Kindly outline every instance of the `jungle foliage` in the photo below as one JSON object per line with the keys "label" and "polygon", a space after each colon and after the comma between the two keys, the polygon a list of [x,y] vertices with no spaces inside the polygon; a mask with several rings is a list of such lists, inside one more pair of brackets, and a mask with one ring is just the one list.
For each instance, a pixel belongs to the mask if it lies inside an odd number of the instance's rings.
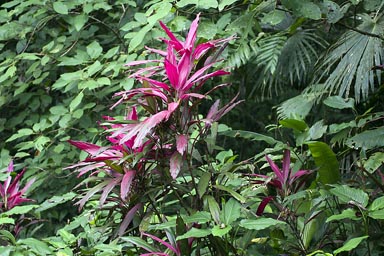
{"label": "jungle foliage", "polygon": [[384,96],[383,77],[384,3],[380,0],[158,0],[146,1],[64,0],[12,0],[0,6],[0,247],[0,255],[333,255],[382,255],[384,250],[383,238],[384,212]]}

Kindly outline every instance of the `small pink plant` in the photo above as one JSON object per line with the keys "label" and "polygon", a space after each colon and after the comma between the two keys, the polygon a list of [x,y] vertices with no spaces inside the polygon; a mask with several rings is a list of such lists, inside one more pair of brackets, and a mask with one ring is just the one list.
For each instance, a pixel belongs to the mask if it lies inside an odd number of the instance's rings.
{"label": "small pink plant", "polygon": [[0,211],[7,211],[18,205],[22,204],[22,203],[31,201],[33,200],[23,197],[26,192],[36,179],[34,178],[28,181],[24,188],[20,189],[20,181],[24,174],[27,169],[24,169],[13,179],[11,175],[14,171],[13,161],[11,161],[8,166],[6,173],[7,177],[3,184],[0,183],[0,195],[1,199],[0,204]]}

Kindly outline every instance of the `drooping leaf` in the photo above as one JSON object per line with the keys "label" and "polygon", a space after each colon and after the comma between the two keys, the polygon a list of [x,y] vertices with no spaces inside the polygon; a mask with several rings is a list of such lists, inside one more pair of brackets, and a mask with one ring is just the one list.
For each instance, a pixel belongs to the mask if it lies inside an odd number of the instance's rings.
{"label": "drooping leaf", "polygon": [[340,179],[339,163],[334,153],[328,145],[322,142],[308,142],[307,144],[311,153],[311,154],[315,161],[315,163],[319,168],[318,172],[319,176],[318,178],[321,183],[326,184],[333,184],[339,181]]}

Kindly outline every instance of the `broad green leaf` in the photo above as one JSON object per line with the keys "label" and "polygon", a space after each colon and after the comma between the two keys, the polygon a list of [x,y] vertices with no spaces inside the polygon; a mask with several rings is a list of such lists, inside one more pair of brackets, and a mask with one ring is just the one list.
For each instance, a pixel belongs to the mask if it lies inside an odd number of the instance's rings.
{"label": "broad green leaf", "polygon": [[368,216],[374,219],[379,219],[384,220],[384,209],[380,209],[382,210],[378,210],[370,212],[369,212]]}
{"label": "broad green leaf", "polygon": [[[37,212],[41,212],[56,206],[63,203],[67,202],[73,199],[76,195],[77,194],[73,192],[69,192],[62,195],[57,196],[53,196],[53,197],[48,199],[41,204],[36,211]],[[61,143],[60,145],[62,145]]]}
{"label": "broad green leaf", "polygon": [[378,170],[380,166],[384,164],[384,152],[376,152],[369,157],[368,160],[364,161],[363,164],[364,167],[368,172],[373,173],[377,170]]}
{"label": "broad green leaf", "polygon": [[225,225],[221,224],[223,225],[215,225],[212,229],[211,231],[213,236],[216,236],[221,237],[227,234],[232,228],[230,225]]}
{"label": "broad green leaf", "polygon": [[152,15],[151,16],[147,18],[148,23],[150,24],[154,24],[159,20],[160,20],[169,14],[172,8],[172,4],[171,3],[167,1],[164,1],[154,5],[154,8],[149,8],[147,12],[148,13],[152,13]]}
{"label": "broad green leaf", "polygon": [[40,151],[40,152],[44,150],[44,148],[47,143],[51,142],[51,139],[48,137],[44,136],[40,136],[34,141],[34,145],[37,150]]}
{"label": "broad green leaf", "polygon": [[236,138],[237,137],[239,137],[253,141],[263,141],[271,145],[273,145],[277,143],[277,142],[274,138],[261,134],[255,132],[238,130],[231,130],[227,131],[221,132],[218,134]]}
{"label": "broad green leaf", "polygon": [[244,197],[235,191],[228,187],[221,185],[214,185],[214,187],[223,191],[225,191],[229,193],[236,199],[242,203],[245,203],[246,200],[245,197]]}
{"label": "broad green leaf", "polygon": [[182,216],[183,219],[185,223],[189,224],[191,223],[195,223],[202,224],[208,222],[212,220],[211,215],[209,212],[204,211],[200,211],[190,216]]}
{"label": "broad green leaf", "polygon": [[97,83],[100,85],[111,85],[111,80],[107,77],[101,77],[97,79]]}
{"label": "broad green leaf", "polygon": [[93,76],[96,73],[101,70],[102,66],[100,62],[97,59],[93,64],[89,66],[87,72],[89,77]]}
{"label": "broad green leaf", "polygon": [[69,106],[70,112],[73,112],[81,102],[83,98],[84,95],[82,91],[71,101],[71,102]]}
{"label": "broad green leaf", "polygon": [[365,131],[354,136],[346,141],[346,145],[347,145],[352,148],[363,148],[366,150],[382,147],[384,146],[384,134],[384,127],[380,127],[375,129]]}
{"label": "broad green leaf", "polygon": [[334,188],[330,189],[330,192],[334,195],[338,197],[340,201],[344,203],[348,203],[352,201],[357,203],[363,207],[365,208],[368,204],[369,198],[367,193],[366,193],[362,190],[354,188],[352,188],[346,185],[333,185]]}
{"label": "broad green leaf", "polygon": [[190,238],[198,238],[205,237],[211,234],[212,232],[211,230],[207,229],[199,229],[192,227],[191,229],[184,234],[180,236],[178,236],[176,240],[178,241],[183,239]]}
{"label": "broad green leaf", "polygon": [[225,225],[229,225],[240,217],[241,209],[241,205],[239,202],[232,198],[230,198],[225,204],[222,211],[223,222]]}
{"label": "broad green leaf", "polygon": [[325,13],[327,18],[327,22],[331,24],[333,24],[337,22],[344,17],[344,13],[343,12],[339,5],[333,1],[326,0],[321,4],[324,10],[326,10]]}
{"label": "broad green leaf", "polygon": [[283,119],[285,120],[280,120],[279,123],[283,126],[287,128],[291,128],[297,131],[303,132],[304,131],[308,129],[308,127],[306,123],[304,121],[295,119]]}
{"label": "broad green leaf", "polygon": [[11,225],[15,224],[15,220],[13,218],[5,217],[0,217],[0,225],[7,224],[13,224]]}
{"label": "broad green leaf", "polygon": [[68,13],[68,7],[62,2],[56,1],[54,2],[53,3],[53,8],[56,12],[60,14],[67,15]]}
{"label": "broad green leaf", "polygon": [[334,221],[336,220],[349,219],[356,220],[361,219],[356,216],[356,211],[354,209],[350,208],[343,210],[342,213],[334,215],[331,216],[327,218],[326,222]]}
{"label": "broad green leaf", "polygon": [[177,7],[181,8],[191,4],[196,5],[198,4],[199,0],[181,0],[177,2],[176,5]]}
{"label": "broad green leaf", "polygon": [[382,196],[380,197],[375,199],[369,207],[369,210],[371,211],[380,210],[378,209],[383,209],[384,207],[384,196]]}
{"label": "broad green leaf", "polygon": [[4,214],[8,216],[15,215],[13,214],[18,215],[27,213],[33,209],[34,209],[40,206],[38,205],[26,205],[22,206],[16,206],[12,208],[12,209],[8,211],[3,213]]}
{"label": "broad green leaf", "polygon": [[204,197],[206,201],[208,204],[209,209],[212,216],[212,217],[216,223],[217,224],[221,224],[220,217],[220,209],[218,204],[214,198],[215,197],[213,197],[209,195],[205,195]]}
{"label": "broad green leaf", "polygon": [[89,56],[93,59],[95,59],[99,57],[103,50],[103,49],[97,41],[94,41],[86,47],[86,50]]}
{"label": "broad green leaf", "polygon": [[25,136],[28,136],[34,133],[32,129],[27,128],[23,128],[19,130],[18,131],[17,133],[12,135],[11,137],[6,140],[6,142],[12,141]]}
{"label": "broad green leaf", "polygon": [[238,1],[239,0],[219,0],[219,4],[218,7],[219,11],[222,11],[225,7],[230,5]]}
{"label": "broad green leaf", "polygon": [[144,38],[149,31],[153,28],[154,24],[147,24],[147,25],[143,27],[140,31],[135,34],[134,39],[133,37],[129,44],[129,52],[131,52],[133,51],[143,42]]}
{"label": "broad green leaf", "polygon": [[38,254],[39,255],[52,255],[53,253],[53,252],[46,243],[43,242],[34,238],[27,238],[25,239],[21,239],[17,241],[17,244],[22,245],[26,245],[29,247],[29,251],[32,251]]}
{"label": "broad green leaf", "polygon": [[149,244],[145,241],[142,239],[138,237],[120,237],[120,239],[131,244],[133,244],[150,252],[156,252],[157,250],[156,248]]}
{"label": "broad green leaf", "polygon": [[49,111],[50,111],[51,114],[56,115],[62,115],[68,112],[67,108],[66,108],[62,105],[57,105],[52,107],[51,107]]}
{"label": "broad green leaf", "polygon": [[200,198],[206,193],[211,177],[211,173],[207,172],[205,172],[201,177],[198,183],[197,191]]}
{"label": "broad green leaf", "polygon": [[300,6],[299,8],[300,14],[304,16],[306,18],[317,20],[321,19],[321,11],[318,5],[314,4],[313,2],[309,2],[303,1]]}
{"label": "broad green leaf", "polygon": [[255,220],[249,219],[245,219],[241,221],[239,225],[247,229],[256,230],[262,230],[273,226],[286,224],[285,222],[270,218],[261,218],[257,219],[253,219]]}
{"label": "broad green leaf", "polygon": [[355,102],[353,98],[344,99],[343,97],[339,96],[330,96],[323,101],[324,104],[330,107],[337,109],[342,109],[349,108],[353,109],[355,104]]}
{"label": "broad green leaf", "polygon": [[307,144],[311,153],[311,154],[315,161],[315,163],[319,168],[318,172],[319,174],[319,181],[324,184],[334,184],[340,180],[339,163],[334,153],[328,145],[322,142],[308,142]]}
{"label": "broad green leaf", "polygon": [[148,229],[151,230],[160,230],[172,228],[176,227],[176,219],[171,219],[173,220],[170,220],[166,222],[157,224],[149,225]]}
{"label": "broad green leaf", "polygon": [[358,246],[361,242],[367,238],[369,237],[367,236],[363,236],[361,237],[353,238],[345,242],[344,245],[333,252],[336,255],[341,252],[348,251],[350,251]]}

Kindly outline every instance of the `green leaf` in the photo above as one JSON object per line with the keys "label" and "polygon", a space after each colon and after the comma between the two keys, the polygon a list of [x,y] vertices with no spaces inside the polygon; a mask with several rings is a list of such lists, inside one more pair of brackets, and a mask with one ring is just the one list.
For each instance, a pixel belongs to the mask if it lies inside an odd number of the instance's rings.
{"label": "green leaf", "polygon": [[229,193],[235,198],[242,203],[245,203],[246,200],[245,197],[244,197],[230,188],[222,185],[214,185],[215,188],[225,191]]}
{"label": "green leaf", "polygon": [[220,12],[221,11],[225,8],[225,7],[230,5],[238,1],[239,0],[222,0],[220,1],[219,2],[218,8]]}
{"label": "green leaf", "polygon": [[153,28],[154,24],[148,24],[142,28],[139,32],[135,33],[135,35],[132,39],[129,44],[129,52],[131,52],[133,51],[143,42],[144,38],[149,31]]}
{"label": "green leaf", "polygon": [[221,224],[220,217],[220,209],[218,204],[215,199],[211,196],[209,195],[205,195],[204,197],[208,204],[209,209],[212,217],[216,223],[217,224]]}
{"label": "green leaf", "polygon": [[81,102],[83,98],[84,95],[82,91],[71,101],[71,102],[69,106],[70,112],[73,112]]}
{"label": "green leaf", "polygon": [[88,20],[88,15],[84,14],[80,14],[76,16],[73,19],[73,24],[76,30],[76,31],[80,31],[83,28],[85,24]]}
{"label": "green leaf", "polygon": [[34,145],[37,150],[41,152],[42,151],[44,150],[44,146],[48,143],[52,141],[51,140],[49,137],[44,136],[40,136],[34,141]]}
{"label": "green leaf", "polygon": [[142,239],[138,237],[120,237],[120,239],[126,242],[133,244],[150,252],[156,252],[157,250],[156,248],[149,244],[145,241]]}
{"label": "green leaf", "polygon": [[207,229],[199,229],[192,227],[191,229],[184,234],[180,236],[178,236],[176,240],[178,241],[183,239],[190,238],[198,238],[205,237],[211,234],[212,232],[211,230]]}
{"label": "green leaf", "polygon": [[93,64],[89,66],[87,72],[89,77],[93,76],[93,75],[99,71],[100,71],[100,70],[102,67],[101,63],[97,60],[93,63]]}
{"label": "green leaf", "polygon": [[301,14],[306,18],[317,20],[321,19],[321,11],[318,5],[315,4],[311,2],[307,2],[303,1],[301,4],[299,8],[300,14]]}
{"label": "green leaf", "polygon": [[384,207],[384,196],[378,198],[376,198],[372,203],[369,208],[370,211],[377,211],[375,210],[383,209]]}
{"label": "green leaf", "polygon": [[216,236],[221,237],[227,234],[232,228],[230,225],[225,225],[221,224],[223,225],[215,225],[212,229],[211,231],[213,236]]}
{"label": "green leaf", "polygon": [[356,216],[356,211],[354,209],[350,208],[343,210],[342,213],[334,215],[331,216],[327,218],[326,222],[328,223],[328,222],[337,220],[348,219],[356,220],[360,219],[360,218]]}
{"label": "green leaf", "polygon": [[53,4],[53,8],[56,12],[60,14],[67,15],[68,13],[68,7],[62,2],[55,1]]}
{"label": "green leaf", "polygon": [[261,20],[264,23],[270,24],[270,25],[274,26],[279,24],[285,19],[286,15],[284,11],[278,10],[273,10],[266,14],[265,14]]}
{"label": "green leaf", "polygon": [[15,224],[15,220],[13,218],[5,217],[0,217],[0,225],[6,224],[10,224],[14,225]]}
{"label": "green leaf", "polygon": [[16,240],[14,236],[9,231],[5,230],[0,230],[0,237],[5,238],[9,241],[12,243],[10,244],[16,245]]}
{"label": "green leaf", "polygon": [[321,120],[317,122],[309,129],[309,134],[311,138],[311,139],[315,140],[321,138],[327,130],[328,126],[324,124],[323,120]]}
{"label": "green leaf", "polygon": [[346,251],[350,251],[358,246],[361,242],[367,238],[369,237],[367,236],[363,236],[361,237],[353,238],[345,242],[343,246],[333,252],[335,255],[336,256],[338,253]]}
{"label": "green leaf", "polygon": [[236,138],[237,137],[239,137],[253,141],[263,141],[271,145],[273,145],[277,143],[277,142],[274,138],[261,134],[249,131],[237,130],[231,130],[227,131],[221,132],[218,134]]}
{"label": "green leaf", "polygon": [[18,130],[17,134],[13,134],[11,137],[6,140],[6,142],[12,141],[25,136],[28,136],[34,133],[32,129],[26,128],[21,128],[23,129]]}
{"label": "green leaf", "polygon": [[322,142],[310,142],[306,143],[309,147],[311,154],[315,161],[315,163],[319,168],[318,172],[319,176],[318,178],[321,183],[326,184],[333,184],[339,181],[340,179],[339,163],[334,153],[328,145]]}
{"label": "green leaf", "polygon": [[384,139],[377,139],[380,138],[384,138],[384,127],[380,127],[375,129],[365,131],[354,136],[346,141],[346,145],[352,148],[363,148],[367,150],[375,148],[384,147]]}
{"label": "green leaf", "polygon": [[63,203],[67,202],[73,199],[76,195],[77,194],[73,192],[69,192],[62,195],[56,196],[51,197],[53,198],[48,199],[41,204],[36,211],[37,213],[40,212],[44,211],[51,208]]}
{"label": "green leaf", "polygon": [[303,132],[304,131],[308,129],[308,127],[306,123],[302,120],[292,119],[283,119],[285,120],[280,120],[279,123],[283,126],[287,128],[291,128],[297,131]]}
{"label": "green leaf", "polygon": [[8,211],[3,213],[4,214],[8,216],[15,215],[13,214],[18,215],[27,213],[33,209],[34,209],[40,206],[38,205],[27,205],[23,206],[16,206],[12,208],[12,209]]}
{"label": "green leaf", "polygon": [[357,203],[360,205],[365,208],[368,204],[369,199],[368,194],[361,190],[360,189],[352,188],[346,185],[333,185],[334,188],[330,189],[330,192],[336,196],[344,203],[349,203],[352,201]]}
{"label": "green leaf", "polygon": [[225,225],[229,225],[240,217],[241,211],[241,205],[239,202],[232,198],[230,198],[228,202],[224,205],[222,212],[223,222]]}
{"label": "green leaf", "polygon": [[207,172],[205,172],[201,177],[198,183],[197,191],[200,198],[202,198],[204,194],[205,194],[209,184],[211,177],[211,173]]}
{"label": "green leaf", "polygon": [[286,224],[285,222],[270,218],[260,218],[258,219],[253,220],[251,219],[245,219],[241,221],[239,225],[247,229],[256,230],[262,230],[273,226]]}
{"label": "green leaf", "polygon": [[324,104],[332,108],[339,109],[344,109],[349,108],[353,109],[355,104],[355,102],[353,98],[351,98],[345,99],[340,96],[330,96],[323,101]]}
{"label": "green leaf", "polygon": [[103,50],[103,49],[97,41],[94,41],[86,47],[86,50],[89,56],[93,59],[95,59],[99,57]]}
{"label": "green leaf", "polygon": [[374,219],[379,219],[384,220],[384,209],[380,210],[378,210],[371,212],[369,212],[368,216]]}
{"label": "green leaf", "polygon": [[384,152],[376,152],[369,157],[368,160],[364,161],[363,165],[366,170],[371,173],[373,173],[380,168],[380,166],[384,164]]}
{"label": "green leaf", "polygon": [[189,224],[194,222],[200,224],[202,224],[208,222],[212,220],[211,215],[209,212],[204,211],[200,211],[190,216],[182,216],[183,219],[185,223]]}
{"label": "green leaf", "polygon": [[17,244],[22,245],[26,245],[30,248],[27,249],[36,253],[39,255],[52,255],[53,253],[53,252],[46,243],[43,242],[39,240],[32,238],[25,238],[27,239],[22,239],[18,240]]}

